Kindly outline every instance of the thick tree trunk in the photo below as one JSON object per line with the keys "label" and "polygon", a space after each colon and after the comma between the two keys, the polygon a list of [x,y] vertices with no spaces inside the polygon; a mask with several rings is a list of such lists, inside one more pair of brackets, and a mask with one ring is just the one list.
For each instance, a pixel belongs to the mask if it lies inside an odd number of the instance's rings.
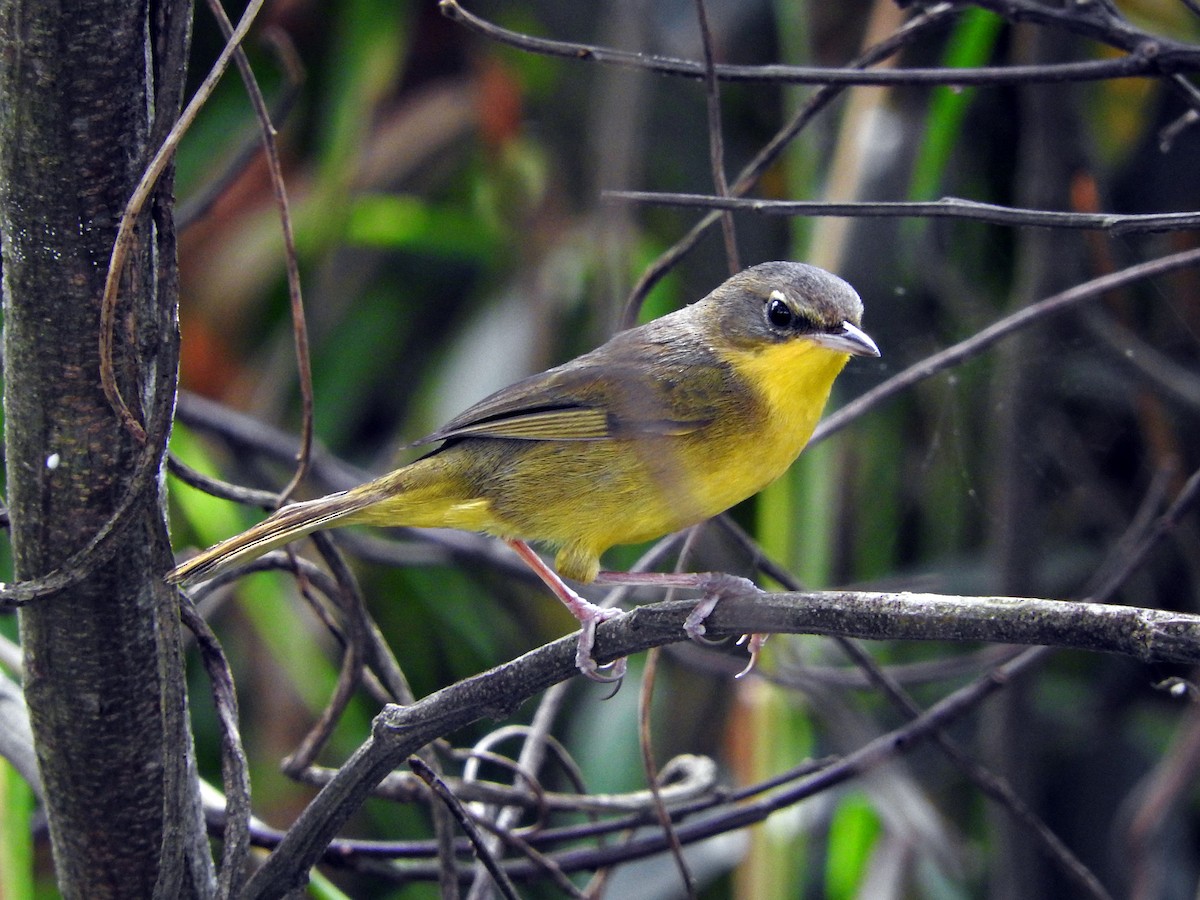
{"label": "thick tree trunk", "polygon": [[160,580],[171,563],[160,474],[177,359],[174,235],[171,227],[169,186],[160,188],[156,208],[143,218],[122,284],[114,337],[114,367],[123,395],[153,436],[142,446],[116,416],[101,389],[99,343],[101,297],[118,221],[152,149],[178,111],[188,33],[186,4],[150,6],[126,0],[98,0],[66,7],[43,0],[0,0],[0,221],[4,286],[5,433],[14,566],[18,581],[69,572],[75,555],[119,513],[98,567],[21,611],[26,693],[44,785],[58,881],[65,897],[140,897],[208,895],[214,880],[200,814],[183,689],[179,627],[173,595]]}

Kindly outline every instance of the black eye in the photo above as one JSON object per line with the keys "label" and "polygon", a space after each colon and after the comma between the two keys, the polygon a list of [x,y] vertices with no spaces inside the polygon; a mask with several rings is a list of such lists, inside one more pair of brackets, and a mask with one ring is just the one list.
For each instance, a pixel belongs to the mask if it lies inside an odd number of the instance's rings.
{"label": "black eye", "polygon": [[781,299],[777,297],[773,297],[768,300],[766,311],[766,317],[769,323],[778,328],[785,328],[790,326],[793,320],[793,314],[789,306]]}

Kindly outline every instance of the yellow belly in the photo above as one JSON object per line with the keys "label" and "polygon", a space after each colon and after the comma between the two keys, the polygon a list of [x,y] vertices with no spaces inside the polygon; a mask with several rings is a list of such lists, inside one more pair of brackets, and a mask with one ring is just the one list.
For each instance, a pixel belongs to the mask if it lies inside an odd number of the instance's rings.
{"label": "yellow belly", "polygon": [[723,354],[747,385],[714,422],[689,434],[592,441],[529,441],[468,437],[367,487],[380,491],[380,499],[353,517],[364,524],[457,528],[547,543],[560,549],[555,565],[563,576],[586,582],[597,575],[600,555],[611,546],[648,540],[704,520],[757,493],[789,467],[809,439],[846,357],[801,340],[750,351]]}

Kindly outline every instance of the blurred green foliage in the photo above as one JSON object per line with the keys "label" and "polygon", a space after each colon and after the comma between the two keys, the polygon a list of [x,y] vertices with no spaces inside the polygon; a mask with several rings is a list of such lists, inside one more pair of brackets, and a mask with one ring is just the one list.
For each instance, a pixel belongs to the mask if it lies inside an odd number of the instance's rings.
{"label": "blurred green foliage", "polygon": [[[297,102],[279,128],[308,310],[318,441],[345,460],[376,472],[413,455],[400,449],[488,391],[596,345],[610,330],[632,281],[694,221],[692,213],[606,204],[604,187],[710,189],[703,96],[697,83],[619,72],[488,44],[440,16],[433,4],[343,0],[269,8],[248,50],[269,99],[290,89],[268,35],[286,35],[304,69]],[[992,355],[930,380],[805,454],[790,475],[733,513],[767,552],[815,589],[839,584],[998,593],[997,510],[1012,477],[1037,485],[1021,524],[1039,551],[1026,583],[1039,596],[1078,596],[1133,519],[1157,471],[1196,468],[1196,419],[1126,367],[1141,345],[1114,350],[1098,333],[1118,318],[1165,356],[1194,363],[1199,296],[1173,281],[1113,299],[1098,309],[1047,323],[1025,357],[1038,391],[1014,460],[999,460],[997,365]],[[1159,675],[1130,663],[1063,653],[1023,695],[1026,733],[993,743],[985,727],[965,732],[1100,876],[1119,883],[1120,811],[1166,753],[1186,713],[1152,688]],[[808,802],[772,821],[737,873],[714,881],[703,896],[854,897],[883,853],[910,839],[897,870],[901,896],[977,896],[999,837],[986,800],[943,757],[923,752],[908,772],[883,772],[927,802],[881,811],[883,792],[857,790]],[[262,164],[253,161],[182,235],[183,386],[293,431],[300,411],[278,225]],[[1053,288],[1044,281],[1027,298],[1018,236],[985,224],[886,221],[852,225],[838,267],[864,294],[867,327],[884,351],[881,364],[853,361],[836,388],[836,405]],[[668,654],[653,715],[657,751],[713,753],[740,784],[855,746],[896,724],[896,713],[871,693],[831,683],[804,692],[730,678]],[[419,695],[513,657],[572,629],[572,621],[543,590],[462,558],[423,567],[356,566],[370,610]],[[312,794],[277,771],[328,699],[340,652],[284,577],[250,577],[208,612],[235,669],[258,816],[283,827]],[[863,200],[961,196],[1014,203],[1027,176],[1022,113],[1033,99],[1015,88],[876,88],[869,150],[854,186]],[[1059,87],[1053,99],[1087,127],[1045,151],[1069,157],[1079,184],[1094,184],[1103,208],[1137,211],[1200,206],[1200,156],[1194,127],[1163,153],[1155,136],[1182,111],[1162,86],[1142,81]],[[714,17],[729,61],[838,64],[857,53],[869,5],[729,4]],[[636,706],[639,659],[623,691],[602,703],[603,688],[577,683],[556,729],[595,792],[641,789]],[[207,189],[258,131],[240,85],[229,75],[180,150],[178,184],[183,201]],[[951,24],[908,49],[904,65],[976,66],[1020,60],[1029,31],[969,8]],[[480,4],[472,10],[528,33],[607,42],[631,12],[613,4]],[[730,172],[767,139],[809,91],[745,84],[722,92]],[[764,180],[763,196],[820,197],[839,152],[838,119],[846,104],[833,104]],[[1195,523],[1132,580],[1121,601],[1196,610]],[[171,448],[190,465],[235,481],[278,490],[289,471],[215,435],[177,427]],[[170,515],[179,548],[204,545],[243,529],[256,515],[172,481]],[[729,271],[715,231],[648,298],[643,320],[700,297]],[[1174,239],[1077,237],[1059,262],[1068,284],[1165,251]],[[824,222],[737,218],[742,264],[804,253]],[[650,52],[699,57],[690,8],[646,4],[634,34]],[[356,836],[412,841],[429,835],[425,812],[373,800],[352,825]],[[826,639],[773,637],[764,668],[778,675],[845,664]],[[337,766],[368,734],[377,705],[360,691],[320,761]],[[190,684],[203,775],[219,780],[218,739],[202,676]],[[327,872],[350,897],[433,897],[434,887]],[[869,649],[883,665],[954,659],[975,649],[882,643]],[[1200,31],[1177,4],[1140,2],[1139,21],[1191,41]],[[200,78],[220,44],[211,22],[198,10],[192,78]],[[909,686],[925,706],[963,681],[954,675]],[[4,830],[24,829],[25,808],[7,777]],[[1178,838],[1200,825],[1191,794],[1178,805]],[[1180,848],[1169,859],[1194,884],[1200,855]],[[1095,57],[1094,46],[1062,38],[1059,53]],[[1030,877],[1048,890],[1061,888],[1060,876],[1045,866]],[[496,726],[486,721],[453,738],[466,747]],[[620,549],[606,563],[629,566],[642,548]],[[932,808],[937,825],[904,830]],[[14,841],[7,858],[28,872]],[[331,490],[317,478],[302,493]]]}

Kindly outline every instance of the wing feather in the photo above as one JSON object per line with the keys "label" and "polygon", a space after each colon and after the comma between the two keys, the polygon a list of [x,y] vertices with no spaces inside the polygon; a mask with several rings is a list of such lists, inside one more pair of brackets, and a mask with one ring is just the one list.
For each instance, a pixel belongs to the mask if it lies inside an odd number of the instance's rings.
{"label": "wing feather", "polygon": [[605,345],[566,364],[517,382],[476,404],[418,443],[423,444],[471,436],[537,441],[591,441],[642,436],[683,435],[709,425],[718,416],[717,402],[706,402],[690,388],[694,380],[683,376],[694,373],[699,362],[707,367],[723,365],[705,348],[694,345],[674,333],[670,342],[653,340],[659,330],[644,327],[619,334]]}

